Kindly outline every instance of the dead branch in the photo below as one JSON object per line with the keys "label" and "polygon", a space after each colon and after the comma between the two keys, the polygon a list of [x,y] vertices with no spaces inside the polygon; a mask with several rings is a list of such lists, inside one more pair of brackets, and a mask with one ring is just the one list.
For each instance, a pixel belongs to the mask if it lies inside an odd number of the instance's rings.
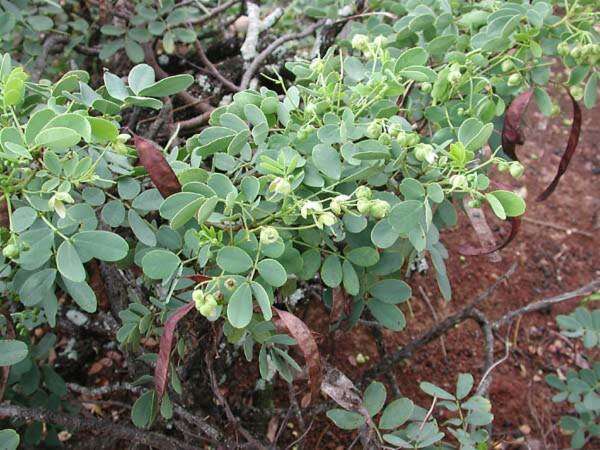
{"label": "dead branch", "polygon": [[225,11],[235,4],[240,3],[240,0],[230,0],[213,9],[207,14],[197,19],[190,20],[187,22],[188,24],[199,25],[203,24],[211,20]]}
{"label": "dead branch", "polygon": [[209,60],[198,38],[194,43],[196,51],[201,61],[206,67],[211,74],[225,87],[232,92],[236,92],[240,91],[240,87],[235,84],[221,74],[217,67]]}
{"label": "dead branch", "polygon": [[284,35],[278,38],[266,47],[262,52],[257,55],[248,67],[242,77],[240,84],[240,89],[247,89],[256,72],[263,62],[278,48],[285,43],[293,40],[297,40],[309,36],[316,30],[324,25],[326,21],[325,20],[321,20],[306,28],[305,30],[301,32]]}
{"label": "dead branch", "polygon": [[541,310],[558,303],[574,298],[590,294],[600,289],[600,279],[595,279],[589,283],[575,290],[537,301],[517,310],[511,311],[493,323],[493,328],[497,329],[501,326],[511,321],[515,317],[532,312]]}
{"label": "dead branch", "polygon": [[131,442],[146,445],[153,448],[164,448],[177,450],[182,449],[186,449],[193,450],[197,448],[171,437],[166,436],[160,433],[119,425],[104,419],[90,418],[78,416],[71,416],[63,413],[51,411],[40,408],[28,408],[4,403],[0,405],[0,416],[22,419],[28,421],[35,420],[33,421],[52,423],[60,426],[74,432],[79,431],[87,431],[98,432]]}
{"label": "dead branch", "polygon": [[248,23],[245,40],[240,49],[243,60],[247,63],[256,57],[257,53],[258,38],[259,36],[261,24],[260,17],[260,0],[246,0],[246,8],[248,20]]}

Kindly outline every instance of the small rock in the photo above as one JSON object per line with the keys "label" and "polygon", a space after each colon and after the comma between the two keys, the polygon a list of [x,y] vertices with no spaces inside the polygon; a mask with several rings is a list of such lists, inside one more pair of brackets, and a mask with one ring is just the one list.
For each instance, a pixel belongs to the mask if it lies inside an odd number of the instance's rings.
{"label": "small rock", "polygon": [[65,313],[68,320],[69,320],[77,326],[82,326],[86,323],[88,322],[88,317],[84,314],[79,311],[75,310],[69,310]]}

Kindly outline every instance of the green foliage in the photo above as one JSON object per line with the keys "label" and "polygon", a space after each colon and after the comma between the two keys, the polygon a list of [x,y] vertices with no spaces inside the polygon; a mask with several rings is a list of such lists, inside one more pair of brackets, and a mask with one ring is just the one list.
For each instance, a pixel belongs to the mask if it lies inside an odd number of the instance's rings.
{"label": "green foliage", "polygon": [[[589,438],[595,438],[600,437],[600,362],[590,360],[590,367],[579,370],[570,369],[566,374],[551,374],[546,376],[546,382],[554,389],[560,391],[552,397],[554,403],[568,402],[577,414],[562,416],[560,422],[561,429],[571,436],[571,447],[576,448],[583,448]],[[581,338],[586,349],[597,348],[600,344],[598,337],[600,310],[596,309],[591,312],[586,306],[581,306],[569,315],[559,315],[556,319],[558,325],[563,330],[563,334],[571,338]],[[587,298],[593,299],[594,295]]]}
{"label": "green foliage", "polygon": [[[442,432],[433,413],[416,405],[409,398],[399,398],[391,401],[386,405],[387,394],[385,386],[377,381],[372,383],[364,390],[362,404],[364,408],[359,411],[350,411],[338,408],[327,411],[327,415],[340,429],[353,430],[366,426],[373,428],[382,444],[387,443],[399,448],[427,448],[435,444],[439,445],[451,436],[459,442],[462,449],[478,449],[480,444],[488,442],[488,435],[484,427],[492,422],[493,417],[489,400],[476,394],[466,399],[473,387],[473,377],[469,374],[460,374],[457,382],[455,395],[427,382],[421,383],[421,389],[434,398],[434,407],[446,409],[453,417],[444,422]],[[379,421],[374,419],[380,414]]]}
{"label": "green foliage", "polygon": [[[273,306],[307,284],[323,282],[325,300],[341,290],[349,297],[342,319],[353,325],[361,318],[374,319],[388,330],[401,331],[407,325],[403,309],[413,292],[403,278],[415,261],[430,258],[441,294],[449,301],[452,293],[444,264],[449,255],[439,232],[455,225],[464,198],[474,207],[486,203],[500,220],[522,216],[527,206],[518,194],[494,187],[494,167],[520,177],[524,166],[506,159],[498,138],[507,105],[521,92],[532,89],[541,112],[552,115],[556,108],[547,92],[553,62],[560,59],[570,77],[563,84],[589,108],[596,103],[598,40],[592,3],[422,0],[374,2],[378,13],[353,21],[349,38],[314,60],[295,59],[285,65],[295,78],[291,84],[276,76],[270,85],[239,92],[212,112],[209,126],[183,142],[173,139],[140,169],[129,135],[120,132],[124,112],[131,108],[161,110],[164,98],[191,87],[193,76],[181,74],[157,80],[154,70],[145,64],[142,45],[159,40],[165,53],[174,54],[176,45],[193,43],[197,37],[198,9],[169,2],[136,2],[135,11],[116,25],[96,26],[77,16],[76,3],[0,1],[0,28],[3,48],[26,62],[41,53],[41,32],[66,33],[68,51],[86,42],[99,28],[101,60],[123,50],[135,65],[125,77],[104,71],[101,87],[86,71],[59,68],[59,81],[30,81],[27,69],[15,64],[7,52],[0,59],[0,148],[1,230],[0,287],[4,302],[12,306],[17,338],[0,340],[0,365],[11,366],[7,399],[54,409],[67,408],[65,381],[43,360],[57,338],[50,331],[35,345],[29,336],[37,326],[56,326],[60,294],[88,313],[96,312],[97,298],[90,284],[90,263],[94,260],[134,269],[137,285],[146,287],[150,298],[132,297],[128,308],[118,312],[122,323],[116,338],[122,346],[138,351],[142,337],[170,336],[162,325],[183,307],[195,308],[197,320],[221,322],[227,342],[240,347],[251,362],[257,346],[260,377],[269,382],[277,374],[290,383],[302,369],[288,353],[289,347],[301,343],[275,329]],[[489,401],[471,393],[474,378],[461,373],[454,394],[426,382],[420,388],[455,416],[442,425],[406,397],[388,402],[384,385],[375,382],[364,392],[364,411],[331,410],[327,415],[343,430],[373,426],[383,442],[399,447],[426,448],[451,435],[465,448],[475,448],[488,440],[483,427],[492,421]],[[171,400],[158,389],[145,392],[132,408],[132,421],[141,428],[149,428],[159,413],[167,419],[173,414]],[[586,346],[598,345],[596,314],[580,312],[558,320],[569,334],[583,336]],[[333,18],[347,13],[346,2],[296,2],[290,10],[306,9],[308,16]],[[596,434],[588,419],[594,417],[597,400],[588,390],[566,395],[586,408],[575,431],[579,443],[583,429]],[[185,334],[176,339],[176,356],[163,362],[173,391],[183,393],[175,368],[185,354]],[[181,191],[163,197],[156,166],[174,177]],[[25,445],[40,446],[43,424],[33,422],[25,434]],[[15,446],[12,430],[1,430],[0,438]],[[144,354],[145,362],[161,362],[156,354]],[[567,7],[564,16],[555,15],[556,5]],[[137,382],[144,385],[152,379],[145,375]]]}

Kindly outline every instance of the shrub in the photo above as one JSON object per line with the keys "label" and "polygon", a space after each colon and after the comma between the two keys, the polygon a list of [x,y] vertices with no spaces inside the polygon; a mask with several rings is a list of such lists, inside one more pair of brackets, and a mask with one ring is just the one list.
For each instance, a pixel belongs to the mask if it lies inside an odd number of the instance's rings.
{"label": "shrub", "polygon": [[[260,375],[267,383],[277,375],[291,383],[302,368],[287,351],[298,344],[304,356],[313,400],[319,389],[323,370],[317,345],[306,325],[291,312],[294,298],[303,298],[311,284],[323,287],[323,302],[332,310],[333,329],[343,322],[346,329],[369,316],[385,329],[400,333],[407,323],[401,307],[412,295],[403,275],[419,260],[431,260],[441,295],[452,299],[445,264],[449,251],[440,240],[440,230],[454,226],[463,202],[472,207],[488,206],[499,219],[509,221],[512,231],[501,249],[515,236],[526,202],[497,181],[493,167],[519,178],[524,169],[513,151],[522,138],[518,123],[531,96],[546,116],[557,111],[546,89],[551,79],[569,90],[575,112],[570,141],[555,181],[542,196],[551,194],[575,149],[581,122],[579,99],[588,107],[595,105],[599,48],[592,2],[565,3],[564,15],[551,3],[413,1],[377,3],[375,12],[353,23],[350,34],[320,57],[289,61],[285,67],[295,78],[291,84],[276,72],[268,85],[242,90],[212,112],[208,126],[183,142],[174,133],[163,147],[128,131],[122,118],[132,110],[165,110],[162,99],[189,89],[194,78],[186,73],[158,79],[154,68],[144,63],[143,44],[159,38],[166,53],[196,41],[197,31],[181,25],[198,20],[197,9],[166,2],[158,9],[143,1],[123,25],[101,26],[100,58],[107,58],[122,48],[135,64],[124,79],[107,71],[95,89],[86,70],[65,71],[57,82],[29,80],[29,73],[4,53],[0,69],[2,226],[1,288],[12,316],[4,324],[5,339],[0,342],[0,365],[11,367],[6,398],[19,404],[69,410],[66,383],[45,360],[57,337],[49,331],[37,342],[31,333],[40,327],[55,327],[61,299],[74,302],[85,312],[95,313],[98,299],[89,282],[94,261],[113,264],[136,275],[127,288],[142,287],[118,315],[122,323],[115,337],[123,348],[143,353],[144,360],[155,365],[154,377],[144,375],[135,383],[152,386],[139,397],[131,412],[134,425],[149,428],[160,413],[166,419],[173,417],[173,395],[185,391],[176,368],[189,351],[186,333],[175,334],[177,323],[187,315],[217,324],[230,344],[242,350],[248,362],[257,358]],[[376,427],[371,419],[382,410],[387,396],[384,385],[375,381],[364,391],[362,410],[331,409],[326,415],[342,429],[373,428],[381,445],[428,447],[445,438],[434,417],[405,398],[388,403]],[[464,448],[477,448],[489,439],[482,427],[491,423],[490,406],[482,391],[465,401],[473,385],[472,375],[460,374],[455,395],[425,382],[421,388],[457,417],[443,426]],[[53,19],[69,32],[92,33],[71,15],[24,2],[38,14],[18,14],[6,5],[0,23],[9,33],[28,28],[20,47],[8,49],[27,59],[31,32],[47,32]],[[308,11],[313,16],[341,14],[332,4],[319,2]],[[143,337],[160,337],[160,353],[146,353],[139,345]],[[28,443],[38,445],[42,432],[38,421],[27,428]],[[5,429],[0,436],[10,449],[19,438]],[[551,71],[557,60],[569,76],[566,81]],[[480,254],[498,249],[465,249],[466,254]],[[49,429],[46,439],[55,442],[56,429]],[[587,343],[598,337],[585,330]]]}

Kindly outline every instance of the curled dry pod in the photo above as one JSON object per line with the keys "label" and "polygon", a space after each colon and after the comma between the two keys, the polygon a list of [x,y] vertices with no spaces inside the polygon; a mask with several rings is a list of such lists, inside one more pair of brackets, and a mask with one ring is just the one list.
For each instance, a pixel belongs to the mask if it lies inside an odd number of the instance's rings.
{"label": "curled dry pod", "polygon": [[181,185],[177,177],[159,148],[152,142],[137,135],[134,135],[134,143],[138,153],[140,164],[145,168],[154,184],[164,198],[181,191]]}
{"label": "curled dry pod", "polygon": [[323,372],[320,354],[318,347],[312,333],[306,324],[293,314],[273,307],[274,312],[279,316],[279,326],[286,329],[289,333],[296,341],[305,359],[308,371],[308,381],[311,393],[302,400],[302,406],[304,407],[308,405],[312,399],[316,398],[321,387]]}
{"label": "curled dry pod", "polygon": [[186,316],[189,312],[193,310],[195,306],[194,302],[189,302],[177,309],[165,322],[162,335],[160,339],[159,352],[158,357],[156,362],[154,378],[155,388],[160,399],[162,397],[166,388],[168,371],[170,359],[170,355],[173,343],[174,333],[178,322]]}
{"label": "curled dry pod", "polygon": [[510,217],[506,219],[510,226],[510,231],[507,237],[504,241],[497,245],[490,248],[480,248],[473,246],[467,244],[459,246],[458,250],[460,254],[467,256],[476,256],[489,254],[502,249],[506,247],[516,236],[519,230],[521,223],[521,219],[518,217]]}
{"label": "curled dry pod", "polygon": [[573,119],[567,145],[564,153],[560,161],[557,172],[553,180],[543,192],[535,199],[539,202],[546,200],[555,190],[561,178],[567,170],[570,162],[574,154],[578,144],[581,131],[582,119],[582,112],[579,105],[569,91],[569,96],[573,106]]}
{"label": "curled dry pod", "polygon": [[533,94],[533,90],[522,93],[513,100],[505,112],[504,122],[502,132],[502,149],[508,156],[514,160],[518,160],[515,150],[516,150],[516,145],[522,145],[524,142],[524,137],[521,128],[522,117],[526,110],[529,104]]}

